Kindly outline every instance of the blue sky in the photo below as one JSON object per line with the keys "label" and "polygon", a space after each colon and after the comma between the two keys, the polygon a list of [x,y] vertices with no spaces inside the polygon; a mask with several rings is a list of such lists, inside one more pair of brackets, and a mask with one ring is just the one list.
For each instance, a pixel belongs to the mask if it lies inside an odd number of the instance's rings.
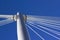
{"label": "blue sky", "polygon": [[28,14],[33,15],[31,14],[36,15],[41,15],[54,16],[60,16],[60,0],[0,0],[0,13],[1,13],[5,14],[3,13],[8,14],[16,14],[17,11],[21,12],[25,14]]}

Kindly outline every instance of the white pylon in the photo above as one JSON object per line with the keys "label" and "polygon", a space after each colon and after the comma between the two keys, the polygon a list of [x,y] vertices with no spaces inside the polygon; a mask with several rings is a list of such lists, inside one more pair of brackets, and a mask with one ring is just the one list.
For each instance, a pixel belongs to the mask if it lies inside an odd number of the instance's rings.
{"label": "white pylon", "polygon": [[19,13],[17,13],[18,18],[17,19],[17,34],[18,40],[24,40],[22,28],[21,20],[19,16]]}
{"label": "white pylon", "polygon": [[[17,39],[20,40],[29,40],[28,36],[26,32],[27,32],[25,26],[23,28],[22,25],[20,16],[23,16],[23,15],[19,15],[19,12],[17,12],[17,15],[0,15],[0,18],[5,18],[16,21],[17,23]],[[26,20],[25,15],[23,18],[23,22],[25,20],[26,22],[25,18]],[[23,23],[23,25],[24,25],[24,24]]]}

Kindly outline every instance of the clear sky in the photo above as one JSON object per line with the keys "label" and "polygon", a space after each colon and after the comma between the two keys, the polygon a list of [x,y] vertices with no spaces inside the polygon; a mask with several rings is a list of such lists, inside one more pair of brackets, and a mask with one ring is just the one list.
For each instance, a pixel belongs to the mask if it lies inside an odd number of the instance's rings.
{"label": "clear sky", "polygon": [[21,12],[25,14],[29,14],[32,15],[30,14],[37,15],[41,15],[54,16],[60,16],[60,0],[0,0],[0,13],[1,13],[5,14],[3,13],[11,14],[16,14],[17,11]]}

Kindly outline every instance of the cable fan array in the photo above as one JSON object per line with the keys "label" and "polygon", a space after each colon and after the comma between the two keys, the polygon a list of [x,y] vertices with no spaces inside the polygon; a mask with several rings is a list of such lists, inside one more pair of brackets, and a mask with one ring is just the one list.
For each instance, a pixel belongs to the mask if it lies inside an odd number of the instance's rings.
{"label": "cable fan array", "polygon": [[[46,38],[44,36],[40,35],[40,33],[37,32],[38,30],[56,39],[56,40],[60,40],[60,17],[50,17],[50,16],[32,16],[32,15],[27,15],[27,19],[25,24],[27,29],[29,28],[34,33],[41,39],[38,39],[38,40],[46,40]],[[8,19],[2,20],[0,21],[0,26],[2,26],[11,23],[15,21],[13,19],[7,18]],[[20,27],[21,23],[19,23],[20,21],[18,20],[17,25],[18,27]],[[18,30],[20,30],[20,31],[17,31],[17,34],[18,32],[23,31],[18,28]],[[37,31],[35,30],[33,28],[37,29]],[[22,35],[19,35],[19,37]],[[31,37],[30,40],[31,40]],[[31,35],[29,34],[29,35]],[[23,39],[23,37],[22,38]],[[29,31],[28,31],[29,32]],[[19,33],[20,34],[20,33]],[[20,38],[19,38],[20,39]],[[35,39],[34,40],[35,40]]]}
{"label": "cable fan array", "polygon": [[[27,17],[27,21],[25,25],[28,27],[26,28],[29,28],[32,32],[33,30],[33,34],[34,32],[40,39],[38,40],[42,39],[40,40],[47,40],[42,36],[38,33],[38,32],[33,29],[34,28],[45,33],[54,38],[57,40],[60,40],[60,17],[56,17],[44,16],[34,16],[28,15]],[[48,38],[47,37],[47,39],[48,39]]]}
{"label": "cable fan array", "polygon": [[1,26],[14,22],[14,20],[8,18],[0,21],[0,26]]}

